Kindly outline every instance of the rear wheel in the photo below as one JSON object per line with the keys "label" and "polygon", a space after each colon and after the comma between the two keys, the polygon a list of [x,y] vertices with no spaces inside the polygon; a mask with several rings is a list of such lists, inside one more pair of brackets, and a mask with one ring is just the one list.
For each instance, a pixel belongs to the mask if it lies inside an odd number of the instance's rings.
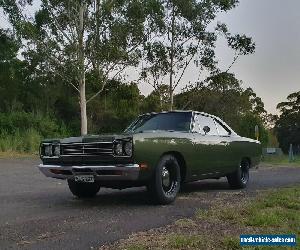
{"label": "rear wheel", "polygon": [[235,189],[244,188],[246,187],[249,180],[249,172],[250,164],[248,160],[243,160],[240,165],[238,169],[234,172],[228,175],[227,174],[227,179],[230,186],[230,187]]}
{"label": "rear wheel", "polygon": [[164,155],[160,160],[155,170],[153,178],[147,187],[150,193],[154,199],[156,203],[161,204],[168,204],[172,203],[175,199],[180,188],[180,183],[181,179],[180,174],[180,168],[178,163],[176,159],[173,155]]}
{"label": "rear wheel", "polygon": [[69,188],[73,195],[74,195],[80,198],[89,198],[93,197],[99,192],[100,188],[100,183],[95,182],[93,183],[84,183],[76,182],[73,180],[68,180],[68,184]]}

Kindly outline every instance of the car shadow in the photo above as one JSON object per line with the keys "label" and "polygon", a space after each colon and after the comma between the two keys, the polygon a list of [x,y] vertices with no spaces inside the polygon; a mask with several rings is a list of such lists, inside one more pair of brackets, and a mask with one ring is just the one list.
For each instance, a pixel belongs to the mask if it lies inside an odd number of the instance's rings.
{"label": "car shadow", "polygon": [[204,180],[187,183],[182,186],[181,191],[183,193],[203,192],[214,192],[218,191],[219,192],[232,190],[225,179],[222,179],[218,180]]}
{"label": "car shadow", "polygon": [[[112,207],[116,206],[120,207],[124,206],[128,207],[129,206],[143,206],[147,207],[151,206],[157,206],[153,201],[147,191],[145,187],[140,187],[138,188],[130,188],[122,190],[115,190],[103,188],[96,197],[87,199],[81,199],[74,197],[72,199],[78,206],[82,206],[87,207],[92,206]],[[185,184],[181,187],[180,194],[190,194],[198,192],[222,192],[231,190],[226,180],[203,180],[199,181]]]}
{"label": "car shadow", "polygon": [[122,190],[118,190],[106,189],[100,190],[97,196],[93,198],[81,199],[73,197],[73,202],[75,202],[81,206],[107,206],[111,207],[118,206],[118,207],[123,206],[146,206],[153,205],[149,195],[144,187],[138,188],[130,188]]}

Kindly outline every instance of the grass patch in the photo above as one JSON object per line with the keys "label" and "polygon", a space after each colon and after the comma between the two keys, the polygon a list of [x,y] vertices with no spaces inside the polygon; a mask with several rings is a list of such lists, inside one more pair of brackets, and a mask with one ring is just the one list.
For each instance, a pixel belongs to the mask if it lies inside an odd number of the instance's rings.
{"label": "grass patch", "polygon": [[194,220],[187,218],[183,218],[185,219],[180,219],[175,222],[175,225],[182,228],[187,228],[191,227],[196,226],[196,224]]}
{"label": "grass patch", "polygon": [[62,123],[49,116],[42,116],[24,112],[0,113],[0,152],[7,152],[9,155],[14,154],[19,154],[38,153],[40,143],[42,139],[47,138],[60,138],[72,135],[70,130]]}
{"label": "grass patch", "polygon": [[33,153],[27,152],[21,152],[11,151],[8,151],[4,152],[0,152],[0,159],[17,159],[15,158],[22,159],[38,159],[39,157],[38,153],[37,152]]}
{"label": "grass patch", "polygon": [[21,132],[18,131],[13,134],[10,134],[2,132],[0,135],[0,151],[3,152],[8,152],[13,153],[11,152],[32,153],[37,153],[38,151],[39,145],[42,139],[42,137],[38,132],[33,129],[29,129],[21,133]]}
{"label": "grass patch", "polygon": [[289,160],[289,156],[287,155],[280,155],[282,156],[274,155],[265,155],[264,157],[263,155],[262,163],[273,166],[273,165],[277,165],[294,166],[300,166],[300,156],[298,156],[298,155],[294,157],[294,161],[290,162]]}
{"label": "grass patch", "polygon": [[144,245],[138,244],[131,244],[127,246],[126,250],[146,250],[147,249]]}
{"label": "grass patch", "polygon": [[[270,247],[241,247],[239,243],[239,234],[294,234],[298,235],[298,245],[292,249],[300,250],[299,240],[300,232],[300,186],[297,187],[283,188],[271,191],[264,191],[257,194],[255,198],[250,198],[242,192],[226,193],[220,193],[216,196],[210,209],[206,210],[202,209],[197,211],[196,216],[190,219],[181,219],[166,227],[152,230],[134,235],[129,238],[114,244],[100,249],[201,249],[223,249],[227,250],[249,249],[253,250],[274,249]],[[275,249],[287,249],[284,247],[279,247]]]}
{"label": "grass patch", "polygon": [[257,201],[250,205],[248,209],[249,213],[244,220],[244,224],[250,226],[254,226],[264,228],[269,228],[273,229],[278,232],[278,231],[288,233],[296,233],[300,235],[300,187],[295,187],[293,188],[287,188],[281,189],[275,192],[271,192],[259,197]]}
{"label": "grass patch", "polygon": [[223,249],[226,250],[237,250],[242,249],[239,243],[239,239],[238,237],[226,236],[225,236],[222,241]]}
{"label": "grass patch", "polygon": [[216,204],[210,210],[206,211],[201,210],[197,212],[197,217],[200,219],[206,219],[222,221],[227,221],[233,224],[263,228],[292,232],[296,232],[300,234],[300,187],[294,187],[290,188],[284,188],[271,192],[266,192],[260,195],[254,200],[249,200],[242,203]]}
{"label": "grass patch", "polygon": [[172,234],[167,237],[167,248],[176,249],[200,249],[204,248],[206,243],[205,241],[201,236],[197,235],[184,235]]}

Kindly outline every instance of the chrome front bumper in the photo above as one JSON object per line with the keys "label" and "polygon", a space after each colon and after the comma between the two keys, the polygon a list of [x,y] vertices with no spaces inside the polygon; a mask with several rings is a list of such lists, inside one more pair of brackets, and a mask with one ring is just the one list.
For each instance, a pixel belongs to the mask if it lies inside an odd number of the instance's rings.
{"label": "chrome front bumper", "polygon": [[37,166],[39,169],[45,176],[60,179],[74,179],[75,175],[93,175],[96,180],[138,180],[139,176],[140,169],[138,164],[113,165],[106,166],[72,166],[50,165],[45,165],[41,164]]}

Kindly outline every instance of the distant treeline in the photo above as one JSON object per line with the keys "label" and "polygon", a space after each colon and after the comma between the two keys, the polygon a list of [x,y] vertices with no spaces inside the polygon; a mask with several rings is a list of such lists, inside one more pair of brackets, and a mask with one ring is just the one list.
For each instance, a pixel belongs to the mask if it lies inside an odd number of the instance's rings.
{"label": "distant treeline", "polygon": [[[60,76],[53,74],[37,74],[34,64],[18,58],[19,47],[12,37],[2,30],[0,36],[0,151],[26,151],[30,152],[37,151],[40,140],[44,138],[55,137],[75,136],[80,135],[80,108],[78,95],[73,93],[74,89],[68,84],[63,82]],[[259,127],[259,138],[264,145],[268,145],[269,135],[276,132],[281,147],[287,153],[290,143],[300,145],[299,117],[300,105],[300,96],[299,92],[293,94],[288,97],[288,101],[277,105],[281,112],[281,117],[269,115],[264,108],[264,104],[251,88],[243,89],[240,82],[233,73],[221,72],[216,72],[205,80],[186,87],[174,96],[174,109],[195,110],[206,112],[218,116],[228,123],[236,132],[243,136],[255,138],[255,125]],[[139,114],[149,112],[168,110],[170,101],[169,86],[164,84],[157,86],[149,96],[142,96],[137,83],[128,83],[118,80],[109,80],[103,91],[96,97],[92,99],[87,108],[89,133],[112,133],[122,131]],[[98,87],[96,83],[87,85],[86,95],[91,96],[96,92]],[[85,76],[88,81],[93,82],[94,73],[90,73]],[[275,129],[267,129],[275,126]]]}
{"label": "distant treeline", "polygon": [[[0,151],[36,151],[42,138],[71,136],[80,135],[80,112],[77,98],[70,94],[72,90],[69,86],[61,84],[50,78],[48,82],[40,82],[36,79],[27,82],[28,78],[23,75],[25,71],[20,71],[23,73],[18,76],[18,72],[14,72],[14,76],[9,82],[1,80],[1,86],[6,88],[1,91],[0,106]],[[222,118],[240,134],[248,137],[255,138],[255,126],[258,125],[260,129],[260,139],[265,145],[268,140],[268,134],[264,125],[267,114],[263,107],[263,103],[250,88],[245,90],[241,88],[240,83],[233,74],[223,73],[209,79],[204,83],[186,88],[174,97],[174,109],[198,110],[213,114]],[[117,81],[110,81],[105,90],[88,106],[89,133],[109,133],[122,131],[138,114],[157,111],[168,110],[168,86],[163,85],[146,97],[141,94],[137,84],[133,83],[128,84]],[[10,69],[6,73],[11,74]],[[0,76],[4,76],[3,72]]]}

